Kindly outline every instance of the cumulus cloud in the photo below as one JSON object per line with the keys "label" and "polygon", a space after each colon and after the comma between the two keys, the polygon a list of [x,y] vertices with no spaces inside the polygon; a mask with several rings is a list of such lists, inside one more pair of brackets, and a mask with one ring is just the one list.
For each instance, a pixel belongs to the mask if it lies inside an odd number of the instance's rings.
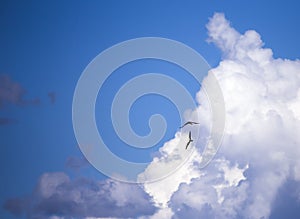
{"label": "cumulus cloud", "polygon": [[[278,207],[283,189],[292,181],[296,185],[287,191],[294,192],[293,202],[295,207],[299,207],[300,193],[300,134],[300,60],[274,59],[271,49],[265,48],[260,36],[257,32],[250,30],[242,34],[235,30],[221,13],[215,13],[207,25],[209,40],[223,51],[223,59],[217,67],[210,70],[209,74],[213,74],[218,80],[224,96],[226,112],[226,127],[221,147],[216,156],[204,169],[201,164],[203,148],[209,140],[209,134],[212,124],[212,117],[208,99],[203,88],[197,93],[198,108],[187,113],[186,120],[199,120],[200,126],[191,128],[192,132],[199,131],[200,135],[186,151],[185,149],[186,139],[188,139],[188,130],[184,129],[176,134],[174,139],[164,144],[144,172],[138,176],[141,180],[161,175],[161,171],[168,171],[184,161],[183,165],[170,175],[158,181],[144,184],[143,189],[138,185],[121,183],[110,180],[96,182],[85,178],[73,180],[63,173],[46,173],[41,177],[32,196],[27,197],[11,199],[6,202],[4,207],[12,213],[21,215],[25,214],[30,218],[107,218],[172,219],[191,218],[250,219],[269,218]],[[81,167],[82,161],[75,159],[70,159],[67,164],[76,168]],[[190,157],[188,153],[195,148]]]}
{"label": "cumulus cloud", "polygon": [[84,167],[89,165],[89,163],[86,159],[85,157],[81,157],[71,156],[67,158],[65,165],[66,167],[71,169],[77,171]]}
{"label": "cumulus cloud", "polygon": [[[207,25],[209,41],[215,44],[223,52],[223,58],[219,65],[210,71],[218,80],[224,96],[226,111],[226,128],[221,147],[215,159],[205,168],[199,168],[197,164],[201,161],[201,148],[207,139],[204,137],[198,140],[194,145],[197,149],[188,162],[172,175],[160,181],[143,185],[145,191],[151,195],[158,206],[163,209],[171,209],[172,213],[168,218],[247,218],[251,219],[264,218],[269,218],[272,212],[274,202],[278,194],[279,189],[290,180],[295,180],[299,185],[300,179],[300,134],[300,60],[274,59],[271,49],[265,48],[260,36],[256,31],[250,30],[242,34],[234,29],[221,13],[215,13]],[[160,149],[160,155],[156,157],[141,176],[152,174],[172,165],[173,160],[180,155],[173,147],[184,147],[184,143],[177,146],[180,136],[187,133],[177,133],[175,139],[168,142]],[[207,117],[210,115],[209,104],[203,88],[196,96],[200,106],[190,114],[187,119],[199,118],[201,125],[200,130],[201,136],[206,136],[211,124]]]}
{"label": "cumulus cloud", "polygon": [[153,206],[150,198],[139,185],[133,184],[122,183],[110,180],[100,181],[94,181],[89,179],[83,178],[73,180],[63,172],[57,172],[53,173],[46,173],[41,176],[35,189],[32,195],[27,197],[10,199],[5,202],[4,208],[16,215],[25,215],[29,218],[84,218],[119,217],[126,218],[135,217],[143,215],[151,215],[156,212],[156,207]]}

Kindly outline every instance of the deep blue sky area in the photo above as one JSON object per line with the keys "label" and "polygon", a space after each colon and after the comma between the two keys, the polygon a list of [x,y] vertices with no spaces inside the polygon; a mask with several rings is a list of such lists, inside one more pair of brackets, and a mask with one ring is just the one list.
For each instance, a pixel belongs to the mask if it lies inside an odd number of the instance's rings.
{"label": "deep blue sky area", "polygon": [[[217,66],[221,58],[221,53],[215,46],[207,42],[207,31],[205,26],[214,12],[223,12],[226,17],[240,33],[252,28],[261,35],[266,47],[272,48],[275,57],[294,59],[300,58],[300,30],[299,26],[300,16],[300,4],[297,0],[275,1],[232,1],[164,1],[160,0],[148,1],[37,1],[2,1],[0,3],[0,74],[5,74],[13,81],[18,83],[26,92],[22,97],[28,104],[17,104],[9,103],[0,108],[0,118],[5,118],[11,121],[0,125],[0,157],[1,163],[0,202],[1,206],[6,199],[30,193],[33,189],[40,175],[45,172],[66,171],[65,162],[69,156],[81,156],[73,131],[72,122],[72,102],[75,86],[82,72],[91,60],[101,52],[117,43],[134,38],[151,36],[168,38],[182,42],[199,52],[212,67]],[[161,113],[165,115],[169,126],[165,136],[156,146],[145,152],[130,152],[116,145],[123,144],[116,136],[110,123],[110,110],[106,105],[111,103],[113,95],[125,81],[142,73],[164,71],[166,75],[171,75],[189,87],[189,91],[194,97],[200,86],[183,70],[173,65],[153,61],[144,63],[131,63],[112,74],[105,84],[95,107],[100,113],[96,117],[108,127],[101,130],[106,141],[113,142],[112,151],[122,157],[137,162],[149,161],[152,155],[162,143],[173,137],[180,123],[176,109],[171,103],[153,95],[138,100],[133,107],[130,117],[133,128],[138,134],[145,135],[149,132],[148,117],[154,113]],[[94,170],[79,173],[99,180],[106,177]],[[0,207],[0,218],[13,218],[13,217]],[[54,94],[54,99],[50,98],[49,93]]]}

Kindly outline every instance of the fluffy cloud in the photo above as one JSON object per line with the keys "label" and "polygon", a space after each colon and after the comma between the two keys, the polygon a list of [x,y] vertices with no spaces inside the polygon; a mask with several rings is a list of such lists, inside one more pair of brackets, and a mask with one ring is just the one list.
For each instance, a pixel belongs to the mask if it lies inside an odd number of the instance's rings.
{"label": "fluffy cloud", "polygon": [[[211,218],[230,219],[245,218],[249,219],[268,218],[275,213],[274,208],[278,208],[283,191],[294,192],[293,199],[294,206],[299,207],[300,193],[300,160],[300,61],[295,61],[283,59],[274,59],[271,50],[263,47],[263,43],[258,33],[252,30],[246,31],[243,35],[235,30],[225,18],[223,14],[216,13],[210,20],[207,25],[209,40],[221,49],[223,53],[223,59],[218,66],[210,71],[218,80],[224,96],[226,111],[226,125],[222,145],[215,158],[203,169],[201,165],[203,147],[209,140],[209,136],[212,120],[209,102],[204,89],[200,90],[196,96],[200,106],[187,114],[187,120],[199,120],[200,126],[191,128],[193,133],[199,130],[200,136],[186,151],[185,146],[188,136],[188,130],[184,129],[176,134],[174,139],[165,143],[146,170],[139,177],[143,179],[159,175],[163,172],[171,170],[185,159],[185,163],[172,174],[158,181],[144,184],[143,189],[138,185],[121,183],[110,180],[98,182],[86,179],[71,180],[65,173],[45,173],[40,179],[32,196],[7,200],[5,208],[15,214],[25,214],[30,218],[50,218],[54,219],[71,218],[127,218],[152,219]],[[67,163],[68,167],[80,168],[85,161],[71,158]],[[281,190],[290,185],[293,181],[293,189]],[[12,103],[13,98],[8,100]]]}
{"label": "fluffy cloud", "polygon": [[152,204],[147,194],[141,189],[139,185],[116,182],[111,180],[101,181],[95,181],[84,178],[72,180],[63,172],[57,172],[55,173],[46,173],[41,176],[32,196],[28,197],[11,199],[6,201],[4,205],[5,209],[17,215],[25,215],[29,218],[81,218],[92,217],[96,218],[105,217],[120,217],[124,218],[135,217],[142,215],[152,215],[156,209]]}
{"label": "fluffy cloud", "polygon": [[[216,157],[206,168],[198,168],[198,164],[201,160],[201,148],[206,138],[200,139],[194,146],[198,149],[184,165],[172,175],[157,182],[145,184],[144,188],[162,209],[172,209],[172,218],[247,218],[251,219],[268,218],[271,214],[274,202],[280,188],[290,180],[300,181],[300,135],[300,61],[273,58],[272,49],[263,48],[263,43],[258,33],[252,30],[246,31],[243,35],[235,30],[225,18],[223,14],[216,13],[210,20],[207,25],[209,40],[223,51],[223,59],[217,67],[211,70],[208,74],[214,74],[218,80],[224,96],[226,111],[226,128],[221,148]],[[161,155],[155,158],[142,175],[153,174],[158,170],[172,166],[172,160],[179,157],[179,152],[173,149],[181,135],[187,135],[183,133],[177,133],[175,139],[168,142],[160,149]],[[210,123],[207,118],[210,113],[204,89],[201,89],[196,97],[200,105],[187,119],[193,119],[198,117],[201,124],[202,135],[206,136],[207,131],[210,127]],[[177,147],[184,147],[184,142]]]}

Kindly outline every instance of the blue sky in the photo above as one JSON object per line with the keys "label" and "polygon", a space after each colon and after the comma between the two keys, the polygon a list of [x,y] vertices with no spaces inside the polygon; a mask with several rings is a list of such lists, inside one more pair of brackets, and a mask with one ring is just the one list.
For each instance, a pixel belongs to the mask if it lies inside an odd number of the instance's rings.
{"label": "blue sky", "polygon": [[[81,156],[73,131],[72,122],[72,102],[75,86],[82,72],[91,60],[102,51],[120,42],[134,38],[151,36],[169,38],[186,44],[200,53],[212,67],[218,66],[222,53],[213,45],[208,43],[206,25],[209,18],[216,12],[222,12],[240,33],[252,28],[261,34],[265,47],[272,48],[274,56],[293,60],[299,58],[300,44],[299,14],[300,4],[296,1],[251,1],[247,2],[233,1],[112,1],[0,1],[0,74],[5,74],[14,82],[19,83],[26,92],[22,98],[26,103],[8,103],[0,109],[0,118],[10,119],[8,123],[0,125],[1,141],[0,153],[1,166],[0,204],[9,198],[30,194],[39,178],[44,172],[64,171],[73,176],[83,176],[99,180],[107,178],[91,167],[75,172],[66,167],[66,160],[73,156]],[[133,128],[141,135],[148,134],[147,118],[154,113],[163,113],[168,123],[168,128],[165,136],[156,146],[145,151],[130,150],[116,137],[109,119],[110,108],[104,105],[111,103],[115,91],[126,81],[142,72],[162,72],[171,75],[187,87],[194,97],[199,89],[199,84],[193,82],[192,78],[181,69],[171,64],[152,61],[131,63],[118,70],[107,80],[97,101],[96,110],[100,112],[96,119],[107,127],[101,131],[105,141],[112,142],[111,150],[119,156],[137,162],[148,162],[163,143],[172,138],[180,125],[176,110],[172,104],[160,97],[153,95],[137,101],[133,107],[130,117]],[[14,218],[1,207],[0,214],[3,218]],[[54,93],[55,101],[51,103],[50,92]]]}

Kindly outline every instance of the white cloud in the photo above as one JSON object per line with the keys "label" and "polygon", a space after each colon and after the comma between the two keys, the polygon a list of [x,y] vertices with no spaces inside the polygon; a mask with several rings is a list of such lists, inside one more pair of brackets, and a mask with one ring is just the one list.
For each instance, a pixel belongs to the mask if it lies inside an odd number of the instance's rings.
{"label": "white cloud", "polygon": [[64,217],[52,216],[50,216],[49,219],[64,219]]}
{"label": "white cloud", "polygon": [[[289,179],[300,182],[300,60],[293,61],[282,59],[274,59],[271,50],[263,47],[263,43],[258,33],[252,30],[246,31],[243,35],[230,26],[223,14],[216,13],[207,24],[209,40],[220,48],[223,53],[223,59],[218,66],[209,72],[217,78],[224,95],[226,111],[226,127],[222,145],[216,156],[209,165],[204,168],[200,165],[202,160],[201,154],[207,142],[210,143],[209,133],[212,126],[212,117],[209,101],[203,88],[197,93],[198,108],[187,113],[186,120],[198,120],[201,126],[191,127],[193,133],[197,131],[200,135],[186,151],[185,147],[189,129],[185,128],[182,132],[176,133],[174,139],[165,143],[146,170],[140,175],[140,179],[155,178],[163,173],[175,170],[172,174],[158,181],[144,184],[143,189],[138,185],[122,183],[111,180],[97,181],[86,179],[72,179],[64,173],[60,172],[43,174],[40,179],[32,195],[28,197],[21,197],[7,200],[4,205],[5,209],[17,215],[29,214],[29,217],[59,219],[74,217],[89,219],[112,218],[130,218],[147,219],[216,218],[223,219],[246,218],[251,219],[268,218],[272,210],[272,205],[280,187]],[[71,161],[70,165],[77,167],[78,162]],[[176,169],[179,163],[184,164]],[[296,195],[300,196],[297,190]]]}
{"label": "white cloud", "polygon": [[171,218],[174,214],[170,208],[164,207],[162,208],[160,208],[155,214],[148,216],[143,216],[137,218],[139,219],[164,219]]}
{"label": "white cloud", "polygon": [[[199,156],[197,159],[197,153],[192,153],[192,159],[189,159],[184,165],[185,168],[179,168],[173,173],[171,177],[166,177],[158,181],[152,183],[148,183],[144,184],[145,191],[149,193],[153,198],[157,206],[166,207],[167,203],[170,199],[172,194],[178,189],[180,183],[189,183],[192,178],[195,178],[200,176],[199,170],[198,172],[196,168],[193,167],[192,161],[199,159]],[[155,158],[145,171],[140,177],[146,177],[148,176],[153,177],[153,174],[156,174],[157,171],[165,171],[166,169],[173,170],[174,166],[177,166],[178,163],[182,163],[188,154],[185,148],[186,141],[182,141],[188,139],[187,133],[183,133],[181,137],[179,132],[176,137],[172,140],[166,143],[160,150],[161,156]],[[169,155],[172,154],[172,156]]]}
{"label": "white cloud", "polygon": [[[163,180],[152,183],[145,184],[144,188],[146,192],[152,196],[157,205],[164,209],[171,208],[174,214],[168,218],[255,218],[268,218],[272,209],[272,204],[280,187],[289,179],[300,181],[300,164],[298,160],[300,153],[300,60],[273,59],[272,49],[263,48],[263,43],[258,33],[252,30],[247,31],[243,34],[238,33],[225,18],[223,14],[216,13],[207,24],[209,40],[220,48],[223,53],[223,59],[219,65],[209,72],[215,75],[223,92],[226,110],[226,128],[222,145],[217,157],[205,169],[199,169],[197,165],[201,160],[201,150],[196,150],[189,161],[184,164],[178,171]],[[184,142],[178,144],[181,133],[177,133],[174,139],[164,145],[160,150],[161,156],[155,158],[143,174],[155,174],[165,168],[171,168],[175,159],[183,153]],[[189,118],[195,118],[197,114],[201,124],[202,135],[206,136],[210,127],[208,102],[205,96],[205,92],[202,88],[197,95],[197,99],[200,105],[196,110],[190,113]],[[201,148],[207,139],[205,137],[196,143],[196,147]],[[182,135],[186,135],[185,131]]]}
{"label": "white cloud", "polygon": [[63,172],[55,172],[53,173],[45,173],[41,176],[37,185],[33,193],[29,196],[10,199],[5,202],[4,208],[16,215],[28,215],[29,218],[74,218],[86,218],[90,217],[99,218],[116,218],[120,217],[129,218],[136,217],[142,215],[151,215],[156,212],[156,208],[147,194],[141,189],[139,185],[118,182],[113,180],[97,181],[85,178],[72,179]]}

